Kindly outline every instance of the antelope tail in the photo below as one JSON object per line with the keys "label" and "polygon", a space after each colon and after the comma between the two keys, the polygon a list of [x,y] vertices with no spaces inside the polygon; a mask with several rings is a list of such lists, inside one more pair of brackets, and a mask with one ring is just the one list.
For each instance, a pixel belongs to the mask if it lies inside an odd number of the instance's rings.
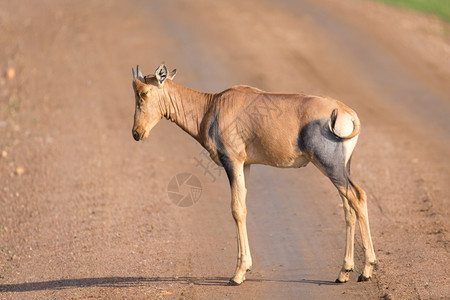
{"label": "antelope tail", "polygon": [[332,133],[337,137],[341,139],[350,139],[358,135],[360,131],[360,122],[358,117],[356,116],[351,118],[351,120],[353,124],[353,132],[350,134],[346,136],[342,136],[341,134],[337,133],[335,129],[336,123],[338,116],[338,109],[334,109],[331,114],[329,124],[329,128]]}

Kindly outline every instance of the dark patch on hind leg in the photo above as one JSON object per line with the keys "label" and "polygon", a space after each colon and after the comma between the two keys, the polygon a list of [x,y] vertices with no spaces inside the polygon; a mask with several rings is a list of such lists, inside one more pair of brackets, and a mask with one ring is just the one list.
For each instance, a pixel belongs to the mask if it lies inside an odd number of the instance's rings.
{"label": "dark patch on hind leg", "polygon": [[347,182],[348,174],[345,164],[345,158],[343,141],[330,132],[328,125],[328,119],[320,119],[307,123],[302,129],[299,134],[298,141],[298,146],[300,150],[309,154],[312,158],[313,163],[332,181],[335,186],[345,186],[349,183]]}

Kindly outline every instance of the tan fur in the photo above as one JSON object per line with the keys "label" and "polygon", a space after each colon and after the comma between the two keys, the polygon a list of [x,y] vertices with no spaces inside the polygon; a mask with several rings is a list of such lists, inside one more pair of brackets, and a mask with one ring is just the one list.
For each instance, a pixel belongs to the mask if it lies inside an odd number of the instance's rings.
{"label": "tan fur", "polygon": [[[178,84],[172,81],[174,74],[162,82],[157,75],[134,78],[133,85],[136,98],[136,108],[133,135],[137,141],[146,138],[155,124],[164,117],[174,122],[199,142],[210,153],[211,157],[217,164],[225,167],[230,180],[232,199],[232,212],[238,231],[238,255],[236,271],[231,283],[240,284],[245,280],[245,273],[252,265],[246,230],[246,184],[251,164],[263,164],[279,167],[301,167],[312,161],[327,176],[331,179],[330,170],[317,156],[314,150],[302,149],[302,133],[307,127],[318,122],[325,124],[319,133],[325,144],[329,141],[335,146],[342,142],[343,147],[342,162],[346,167],[355,146],[360,129],[360,123],[356,113],[344,104],[331,98],[297,94],[269,93],[247,86],[236,86],[216,94],[201,93]],[[335,183],[343,200],[347,227],[347,238],[345,260],[338,281],[343,282],[348,281],[348,271],[354,268],[353,258],[355,218],[358,218],[366,254],[366,264],[363,272],[364,278],[370,278],[375,260],[368,222],[366,198],[363,190],[349,181],[346,186]],[[330,117],[335,109],[337,114],[334,126],[330,125]],[[327,130],[332,132],[337,138],[327,137]],[[158,70],[167,71],[163,64]],[[306,142],[314,144],[314,137]]]}

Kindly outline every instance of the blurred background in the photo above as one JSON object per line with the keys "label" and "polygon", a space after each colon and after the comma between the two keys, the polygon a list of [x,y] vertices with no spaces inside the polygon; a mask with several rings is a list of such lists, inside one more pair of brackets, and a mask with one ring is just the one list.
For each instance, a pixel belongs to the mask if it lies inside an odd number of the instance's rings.
{"label": "blurred background", "polygon": [[[448,1],[355,0],[171,1],[0,1],[0,238],[0,298],[220,298],[331,298],[444,298],[450,296],[447,268],[449,253],[449,212],[450,146],[450,6]],[[163,60],[170,69],[177,68],[176,82],[200,91],[217,92],[241,83],[269,91],[326,95],[346,103],[358,113],[363,126],[352,164],[352,177],[368,192],[371,230],[379,264],[370,283],[356,283],[364,256],[357,231],[356,269],[347,285],[333,284],[341,266],[344,251],[345,225],[341,201],[331,183],[313,166],[300,169],[280,169],[252,166],[248,198],[248,227],[254,267],[242,287],[225,286],[234,271],[236,248],[234,223],[231,216],[229,186],[224,171],[212,164],[200,145],[172,123],[162,120],[144,142],[136,143],[131,136],[134,108],[131,68],[139,64],[144,75],[153,73]],[[169,182],[183,172],[196,177],[201,193],[193,204],[182,208],[169,201]]]}

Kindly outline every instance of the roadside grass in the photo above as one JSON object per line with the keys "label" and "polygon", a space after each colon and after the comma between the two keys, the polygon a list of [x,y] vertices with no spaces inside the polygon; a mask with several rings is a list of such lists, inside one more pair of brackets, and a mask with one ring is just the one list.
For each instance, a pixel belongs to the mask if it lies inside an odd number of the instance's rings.
{"label": "roadside grass", "polygon": [[432,14],[437,16],[446,22],[450,22],[450,0],[373,0],[375,1],[389,4],[409,8],[426,13]]}

